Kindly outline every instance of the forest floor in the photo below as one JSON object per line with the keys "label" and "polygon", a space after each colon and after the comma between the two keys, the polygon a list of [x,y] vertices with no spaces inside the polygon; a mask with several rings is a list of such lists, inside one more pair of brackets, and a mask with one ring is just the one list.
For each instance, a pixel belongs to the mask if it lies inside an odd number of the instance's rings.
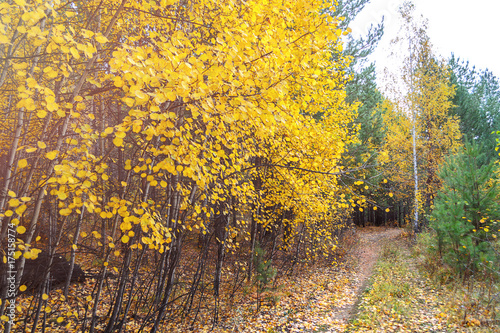
{"label": "forest floor", "polygon": [[[162,332],[180,333],[191,332],[241,333],[338,332],[500,332],[500,284],[486,277],[477,276],[467,279],[459,278],[449,266],[443,265],[433,248],[434,238],[429,232],[420,234],[417,241],[412,241],[404,229],[379,227],[352,228],[343,235],[335,254],[312,262],[307,260],[290,263],[283,259],[271,263],[276,266],[286,264],[289,269],[274,279],[272,285],[258,293],[255,282],[238,285],[226,282],[227,296],[234,286],[233,296],[220,297],[218,322],[214,324],[213,304],[209,298],[199,300],[199,308],[194,318],[189,317],[170,320],[162,328]],[[76,297],[56,311],[69,311],[73,308],[86,310],[79,305],[85,296],[87,305],[94,282],[90,281],[74,285]],[[128,321],[126,332],[134,332],[141,324],[142,317]],[[19,305],[26,309],[31,305],[33,295],[20,300]],[[59,324],[59,317],[51,328],[60,327],[60,332],[76,331]],[[72,310],[76,319],[86,315]],[[62,296],[60,289],[53,297],[58,300]],[[244,281],[236,277],[234,281]]]}
{"label": "forest floor", "polygon": [[374,266],[382,251],[385,244],[394,242],[402,237],[403,230],[395,228],[368,227],[355,229],[344,241],[347,248],[341,261],[330,265],[320,265],[296,275],[292,279],[280,281],[281,287],[275,295],[275,304],[263,305],[255,315],[248,317],[243,313],[239,316],[233,316],[231,320],[233,324],[220,327],[217,331],[224,332],[343,332],[349,329],[350,321],[355,314],[355,310],[372,274]]}
{"label": "forest floor", "polygon": [[357,229],[357,241],[356,245],[351,252],[348,259],[352,261],[355,271],[353,274],[357,275],[357,283],[352,286],[355,288],[355,303],[350,303],[336,315],[345,325],[350,318],[351,319],[361,298],[361,295],[367,286],[369,278],[372,274],[374,266],[378,259],[383,249],[383,245],[395,241],[402,236],[404,230],[397,228],[367,227]]}
{"label": "forest floor", "polygon": [[[411,245],[407,234],[403,229],[375,227],[357,228],[344,242],[347,242],[347,250],[339,264],[312,266],[290,279],[279,281],[282,287],[272,295],[275,302],[265,304],[251,316],[242,312],[232,316],[231,324],[214,330],[218,332],[266,332],[270,333],[293,332],[500,332],[498,316],[498,303],[493,302],[491,285],[489,291],[487,284],[476,284],[472,289],[464,286],[445,271],[426,272],[425,260],[429,258],[425,253],[426,246]],[[449,279],[447,283],[436,282],[435,274]]]}
{"label": "forest floor", "polygon": [[361,278],[368,277],[358,292],[358,301],[349,314],[349,322],[343,332],[500,332],[498,285],[490,280],[479,277],[464,279],[456,275],[450,267],[442,264],[441,260],[432,250],[432,236],[428,233],[419,234],[417,241],[410,240],[405,232],[398,233],[392,229],[382,232],[378,232],[368,229],[360,232],[358,251],[362,251],[355,256],[362,261],[366,259],[367,264],[359,263]]}

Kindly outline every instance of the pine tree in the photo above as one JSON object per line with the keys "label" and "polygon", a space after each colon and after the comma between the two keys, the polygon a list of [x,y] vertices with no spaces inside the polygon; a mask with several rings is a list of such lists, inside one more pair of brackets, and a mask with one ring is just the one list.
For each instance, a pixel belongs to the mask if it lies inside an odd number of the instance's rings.
{"label": "pine tree", "polygon": [[500,207],[500,190],[495,175],[495,162],[484,163],[480,147],[474,143],[466,143],[464,151],[447,159],[440,171],[440,175],[443,185],[436,198],[431,218],[431,227],[436,231],[438,248],[439,252],[447,263],[455,267],[462,273],[478,269],[480,264],[485,265],[491,265],[495,256],[491,245],[497,238],[499,233]]}
{"label": "pine tree", "polygon": [[486,162],[497,157],[494,148],[496,144],[495,139],[496,134],[491,133],[500,129],[500,81],[490,71],[477,69],[466,62],[452,56],[449,62],[449,66],[452,72],[451,82],[456,88],[456,94],[453,100],[453,104],[452,113],[460,118],[460,128],[462,132],[469,139],[477,142],[484,146],[484,157]]}
{"label": "pine tree", "polygon": [[261,297],[262,293],[270,290],[269,285],[274,279],[277,273],[277,269],[272,266],[272,259],[265,260],[266,252],[260,245],[261,244],[256,244],[254,258],[253,258],[256,274],[255,278],[257,287],[257,307],[259,310],[261,303]]}

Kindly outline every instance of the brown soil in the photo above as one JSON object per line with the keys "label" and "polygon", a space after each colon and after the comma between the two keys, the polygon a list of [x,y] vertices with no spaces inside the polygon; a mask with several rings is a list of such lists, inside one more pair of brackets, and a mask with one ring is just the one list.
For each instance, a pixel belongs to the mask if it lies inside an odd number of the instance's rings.
{"label": "brown soil", "polygon": [[362,293],[366,287],[369,279],[373,271],[373,268],[381,252],[383,244],[396,239],[402,234],[402,229],[395,228],[375,227],[367,227],[363,228],[357,228],[355,232],[357,238],[357,242],[353,247],[349,254],[349,259],[353,266],[353,277],[351,287],[354,294],[350,301],[338,310],[333,316],[339,323],[341,327],[345,326],[355,313],[356,307]]}

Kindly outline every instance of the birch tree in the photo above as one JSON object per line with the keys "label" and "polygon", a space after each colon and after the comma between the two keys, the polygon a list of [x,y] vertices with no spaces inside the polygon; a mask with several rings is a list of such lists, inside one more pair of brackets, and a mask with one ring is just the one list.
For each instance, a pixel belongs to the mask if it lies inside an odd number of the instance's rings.
{"label": "birch tree", "polygon": [[[259,1],[153,0],[149,1],[109,0],[68,1],[64,0],[17,0],[0,2],[0,172],[0,212],[2,260],[7,262],[7,233],[15,239],[16,280],[13,297],[6,297],[4,285],[0,313],[4,330],[112,332],[117,331],[170,331],[164,327],[169,316],[217,322],[221,300],[225,300],[224,285],[241,286],[244,268],[251,265],[256,240],[271,239],[275,249],[292,257],[312,257],[336,249],[336,233],[344,222],[339,211],[351,205],[341,193],[338,177],[344,172],[340,158],[353,138],[347,129],[355,115],[355,107],[345,102],[346,69],[351,59],[341,54],[344,35],[349,34],[331,14],[335,10],[322,1]],[[40,283],[28,296],[22,278],[26,263],[36,259],[41,250],[51,258],[64,253],[74,266],[76,260],[91,274],[91,288],[77,291],[68,281],[61,292],[51,284],[51,261],[44,267]],[[15,303],[16,322],[11,323],[5,315],[6,306]],[[199,318],[199,309],[210,303],[212,318]],[[238,262],[227,268],[227,256],[238,252]],[[331,51],[337,49],[339,57],[332,62]],[[321,122],[311,116],[322,112]]]}
{"label": "birch tree", "polygon": [[454,95],[454,88],[450,83],[450,72],[445,63],[437,58],[433,52],[431,43],[426,33],[427,20],[415,18],[415,6],[411,2],[407,2],[399,9],[403,24],[399,36],[391,42],[394,48],[393,57],[403,63],[396,73],[386,72],[390,82],[387,91],[389,100],[385,120],[390,129],[385,146],[387,154],[382,157],[382,162],[399,161],[391,166],[398,165],[399,169],[388,166],[388,177],[399,183],[402,196],[409,196],[410,182],[413,188],[413,215],[412,228],[416,234],[422,225],[422,213],[427,212],[431,205],[440,185],[437,175],[438,166],[446,155],[460,147],[461,137],[458,119],[450,115],[451,101]]}

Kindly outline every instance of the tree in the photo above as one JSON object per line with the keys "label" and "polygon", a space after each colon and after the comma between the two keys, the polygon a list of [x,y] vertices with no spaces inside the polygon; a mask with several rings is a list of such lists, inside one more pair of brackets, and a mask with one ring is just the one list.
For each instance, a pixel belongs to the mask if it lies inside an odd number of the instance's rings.
{"label": "tree", "polygon": [[475,141],[484,147],[484,157],[489,161],[496,158],[495,145],[495,135],[493,132],[498,130],[500,126],[500,86],[497,78],[489,70],[480,70],[470,66],[469,62],[461,61],[453,56],[449,59],[449,65],[452,72],[451,82],[456,88],[456,94],[453,100],[452,114],[458,116],[460,120],[460,127],[461,131],[466,137],[469,140]]}
{"label": "tree", "polygon": [[[339,55],[348,56],[352,61],[347,69],[350,79],[346,84],[346,101],[358,107],[356,117],[350,125],[350,132],[354,140],[347,148],[343,156],[343,165],[350,171],[342,176],[341,181],[346,188],[345,195],[351,199],[351,205],[359,200],[358,209],[366,206],[367,198],[372,203],[378,200],[372,191],[382,179],[380,173],[375,167],[377,154],[383,139],[384,134],[381,109],[377,106],[382,102],[382,94],[377,90],[375,67],[373,63],[369,64],[367,58],[374,50],[384,33],[384,25],[383,20],[378,25],[371,25],[366,35],[356,38],[349,34],[345,39],[345,45],[338,55],[333,52],[333,60]],[[339,1],[334,14],[342,18],[341,25],[347,28],[368,2],[367,0],[358,0],[356,1]],[[356,213],[355,222],[362,216],[366,214],[362,212]],[[370,189],[365,189],[367,185]]]}
{"label": "tree", "polygon": [[[356,39],[352,35],[348,35],[346,39],[345,45],[342,50],[343,54],[351,57],[352,60],[350,68],[352,73],[362,74],[363,71],[356,71],[362,69],[363,65],[366,61],[366,57],[372,53],[383,35],[384,29],[383,19],[378,25],[371,25],[366,36],[362,36]],[[334,15],[336,17],[341,17],[340,27],[347,29],[350,24],[363,9],[370,0],[356,0],[354,1],[338,0],[335,8]],[[360,68],[356,68],[358,64]]]}
{"label": "tree", "polygon": [[[15,239],[16,278],[15,297],[2,296],[1,315],[8,305],[18,302],[17,322],[5,324],[5,330],[47,327],[82,331],[161,330],[168,313],[186,314],[211,296],[215,323],[224,285],[233,278],[224,271],[228,253],[235,251],[250,265],[254,250],[248,236],[264,238],[274,231],[275,248],[296,258],[331,251],[343,219],[337,212],[349,205],[337,180],[343,172],[341,155],[353,139],[347,128],[354,118],[354,108],[345,102],[346,67],[350,60],[341,54],[332,62],[332,50],[342,50],[342,28],[322,1],[267,2],[187,1],[163,0],[18,1],[0,3],[0,99],[2,115],[0,142],[2,166],[0,178],[0,214],[2,251],[8,247],[8,235]],[[41,249],[52,258],[65,253],[72,265],[83,260],[82,268],[95,270],[95,288],[87,294],[73,291],[70,276],[59,294],[50,283],[50,264],[45,268],[44,279],[31,302],[21,304],[17,292],[26,261],[36,258]],[[64,310],[70,298],[80,305],[78,317]],[[190,240],[200,237],[199,257],[192,256]],[[242,267],[235,265],[226,269],[238,275]],[[321,123],[311,116],[323,112]]]}
{"label": "tree", "polygon": [[[402,76],[391,76],[390,80],[394,83],[389,86],[389,99],[393,99],[388,109],[387,123],[395,132],[389,134],[385,144],[386,153],[381,160],[382,163],[389,164],[397,168],[389,168],[385,171],[388,177],[406,185],[406,195],[408,195],[409,175],[413,175],[414,197],[414,213],[413,226],[414,232],[418,231],[422,223],[419,219],[419,213],[429,210],[440,184],[437,175],[438,167],[446,155],[455,151],[460,147],[461,136],[458,119],[450,115],[451,100],[454,95],[454,88],[449,84],[450,72],[445,64],[435,58],[426,30],[425,21],[420,23],[413,18],[414,6],[410,3],[406,3],[401,8],[401,14],[405,24],[402,29],[404,36],[396,38],[393,44],[403,50],[409,44],[409,54],[405,59],[401,70]],[[404,161],[413,161],[412,169],[409,165],[404,166]],[[393,158],[401,162],[392,164]],[[404,157],[395,157],[401,153]]]}
{"label": "tree", "polygon": [[490,267],[499,267],[493,246],[499,234],[498,227],[500,220],[500,205],[498,201],[500,191],[497,181],[495,160],[485,163],[480,147],[475,143],[466,143],[465,148],[457,154],[447,158],[439,173],[443,185],[438,194],[431,217],[431,226],[436,232],[439,253],[447,263],[454,267],[463,274]]}

